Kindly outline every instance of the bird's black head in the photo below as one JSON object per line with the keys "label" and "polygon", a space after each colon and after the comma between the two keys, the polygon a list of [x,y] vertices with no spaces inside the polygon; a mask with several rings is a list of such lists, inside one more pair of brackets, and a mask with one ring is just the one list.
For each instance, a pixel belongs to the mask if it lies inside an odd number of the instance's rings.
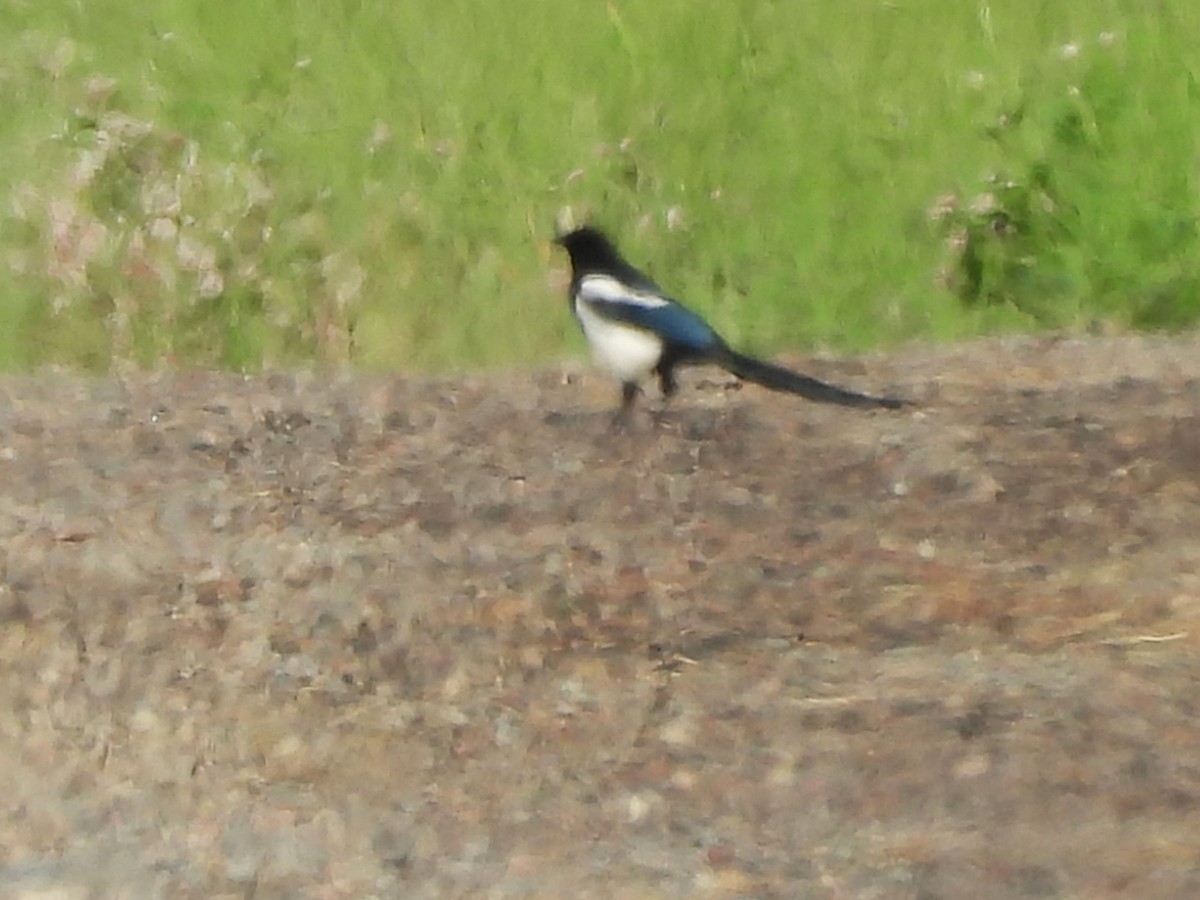
{"label": "bird's black head", "polygon": [[585,226],[556,237],[556,242],[566,250],[569,255],[573,269],[577,273],[592,271],[603,271],[618,270],[625,264],[612,242],[599,230],[590,226]]}

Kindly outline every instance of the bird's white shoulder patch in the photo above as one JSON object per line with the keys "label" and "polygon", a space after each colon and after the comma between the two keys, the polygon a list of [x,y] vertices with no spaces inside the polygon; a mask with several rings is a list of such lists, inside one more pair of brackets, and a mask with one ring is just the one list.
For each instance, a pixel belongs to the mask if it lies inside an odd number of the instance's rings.
{"label": "bird's white shoulder patch", "polygon": [[581,279],[578,290],[578,297],[585,302],[591,300],[605,302],[627,303],[651,308],[666,306],[670,301],[658,294],[636,290],[609,275],[599,274],[589,274]]}

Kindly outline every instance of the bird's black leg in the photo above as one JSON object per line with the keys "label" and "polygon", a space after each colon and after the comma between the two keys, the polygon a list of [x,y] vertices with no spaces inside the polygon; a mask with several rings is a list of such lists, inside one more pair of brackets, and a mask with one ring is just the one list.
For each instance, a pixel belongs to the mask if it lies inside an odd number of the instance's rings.
{"label": "bird's black leg", "polygon": [[613,418],[611,426],[614,430],[623,429],[628,426],[631,420],[633,411],[640,389],[636,382],[623,382],[621,404]]}
{"label": "bird's black leg", "polygon": [[675,376],[675,360],[670,354],[665,354],[654,370],[658,377],[659,385],[663,400],[662,408],[655,417],[655,422],[661,426],[664,422],[663,416],[667,402],[678,390],[678,386]]}
{"label": "bird's black leg", "polygon": [[658,375],[660,388],[662,394],[664,398],[669,398],[677,392],[678,386],[675,378],[673,365],[669,363],[664,359],[655,370]]}

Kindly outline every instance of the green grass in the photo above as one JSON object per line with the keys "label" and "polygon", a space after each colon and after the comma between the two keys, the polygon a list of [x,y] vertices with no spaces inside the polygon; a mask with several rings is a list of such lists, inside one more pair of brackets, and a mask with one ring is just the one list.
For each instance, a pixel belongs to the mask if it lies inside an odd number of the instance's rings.
{"label": "green grass", "polygon": [[1180,328],[1200,318],[1199,58],[1200,8],[1189,0],[1068,0],[1007,4],[950,0],[834,3],[532,0],[515,8],[447,0],[215,4],[194,0],[60,4],[8,0],[0,12],[0,260],[0,367],[195,364],[248,368],[322,362],[407,370],[514,365],[580,351],[556,273],[565,263],[549,242],[564,210],[607,227],[633,259],[740,345],[763,352],[820,345],[848,350],[918,338],[944,340],[997,330],[1080,327],[1102,319],[1123,327]]}

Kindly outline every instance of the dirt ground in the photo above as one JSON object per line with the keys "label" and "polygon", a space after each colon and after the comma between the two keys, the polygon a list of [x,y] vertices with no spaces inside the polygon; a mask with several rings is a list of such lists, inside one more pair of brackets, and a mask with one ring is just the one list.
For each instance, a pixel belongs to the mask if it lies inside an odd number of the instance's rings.
{"label": "dirt ground", "polygon": [[705,369],[689,373],[671,408],[622,435],[606,431],[616,390],[584,367],[439,380],[178,373],[92,380],[58,373],[0,378],[0,893],[3,898],[616,898],[697,897],[827,898],[1198,897],[1200,886],[1200,335],[1181,338],[1006,339],[849,360],[794,360],[806,370],[863,390],[891,390],[921,402],[915,411],[862,413],[774,395]]}

